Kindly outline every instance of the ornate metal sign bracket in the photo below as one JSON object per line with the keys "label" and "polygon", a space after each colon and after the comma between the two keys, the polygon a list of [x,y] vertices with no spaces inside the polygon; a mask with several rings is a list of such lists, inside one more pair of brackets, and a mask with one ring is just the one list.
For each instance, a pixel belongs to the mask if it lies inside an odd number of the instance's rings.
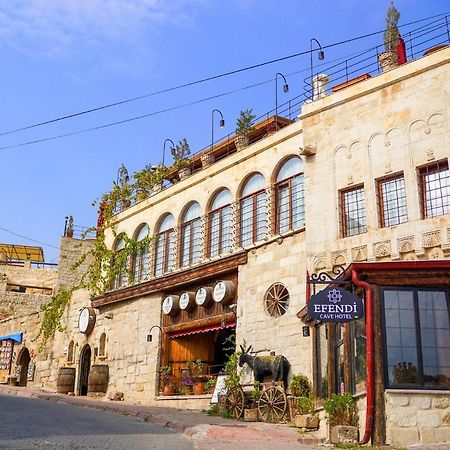
{"label": "ornate metal sign bracket", "polygon": [[307,277],[306,283],[313,286],[313,290],[312,294],[315,295],[316,293],[316,285],[320,284],[333,285],[348,285],[352,284],[352,280],[339,280],[339,277],[345,273],[346,269],[340,265],[335,265],[332,270],[332,275],[326,272],[315,273]]}

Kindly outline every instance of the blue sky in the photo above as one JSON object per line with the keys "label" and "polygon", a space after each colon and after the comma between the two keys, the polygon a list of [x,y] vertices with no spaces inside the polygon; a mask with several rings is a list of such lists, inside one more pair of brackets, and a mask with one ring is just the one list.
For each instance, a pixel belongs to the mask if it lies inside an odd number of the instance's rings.
{"label": "blue sky", "polygon": [[[250,0],[173,0],[169,1],[149,0],[3,0],[0,4],[0,133],[79,111],[167,88],[213,75],[308,50],[311,36],[317,38],[323,46],[383,29],[389,0],[296,1]],[[285,94],[279,89],[279,103],[300,94],[303,89],[303,78],[309,74],[309,54],[225,78],[164,94],[23,132],[0,136],[0,147],[7,146],[66,133],[153,112],[267,80],[266,84],[216,99],[115,127],[28,146],[0,150],[0,242],[41,246],[3,230],[7,230],[50,245],[43,245],[47,261],[57,260],[59,240],[63,230],[65,215],[72,214],[77,225],[91,226],[96,223],[96,210],[90,203],[110,188],[120,165],[124,163],[131,173],[150,163],[158,163],[161,159],[163,143],[166,138],[176,141],[186,136],[194,153],[211,143],[211,110],[218,108],[223,112],[226,122],[225,130],[216,129],[216,138],[234,131],[236,117],[241,109],[251,108],[260,116],[274,107],[274,76],[279,71],[287,76],[290,92]],[[400,24],[450,11],[447,1],[396,0],[395,4],[401,15]],[[378,36],[326,50],[325,63],[382,43],[382,37]]]}

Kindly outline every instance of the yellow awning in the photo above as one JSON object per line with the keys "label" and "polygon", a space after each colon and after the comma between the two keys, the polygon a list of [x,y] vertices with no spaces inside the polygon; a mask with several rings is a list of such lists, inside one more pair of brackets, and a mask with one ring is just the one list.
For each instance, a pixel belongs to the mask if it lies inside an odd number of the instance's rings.
{"label": "yellow awning", "polygon": [[28,259],[34,262],[44,262],[44,255],[42,247],[20,245],[6,244],[0,244],[0,253],[3,252],[5,253],[8,260],[24,260]]}

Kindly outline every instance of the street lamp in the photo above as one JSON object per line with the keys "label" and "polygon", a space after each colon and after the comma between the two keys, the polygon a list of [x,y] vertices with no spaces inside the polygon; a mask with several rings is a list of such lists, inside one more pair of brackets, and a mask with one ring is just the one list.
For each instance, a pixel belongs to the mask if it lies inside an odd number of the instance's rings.
{"label": "street lamp", "polygon": [[221,111],[217,109],[215,109],[212,111],[211,134],[211,150],[213,149],[214,139],[214,112],[218,112],[220,114],[221,118],[219,124],[221,128],[224,128],[225,124],[224,116],[223,115]]}
{"label": "street lamp", "polygon": [[157,325],[153,325],[150,330],[148,335],[147,336],[147,342],[152,342],[152,337],[151,333],[154,328],[158,328],[160,331],[161,333],[162,331],[161,327]]}
{"label": "street lamp", "polygon": [[166,143],[169,142],[172,144],[172,147],[176,147],[175,146],[174,142],[170,139],[165,139],[163,146],[163,151],[162,162],[162,166],[164,166],[165,158],[165,153]]}
{"label": "street lamp", "polygon": [[324,52],[321,45],[317,39],[313,38],[311,38],[310,43],[310,68],[311,72],[310,76],[311,90],[311,100],[314,100],[313,76],[313,42],[314,42],[318,45],[319,49],[318,54],[318,59],[323,61],[324,57]]}
{"label": "street lamp", "polygon": [[277,131],[278,129],[278,93],[277,84],[278,76],[280,76],[283,78],[284,82],[283,88],[283,92],[288,93],[289,89],[286,79],[283,74],[278,72],[276,75],[275,80],[275,127]]}

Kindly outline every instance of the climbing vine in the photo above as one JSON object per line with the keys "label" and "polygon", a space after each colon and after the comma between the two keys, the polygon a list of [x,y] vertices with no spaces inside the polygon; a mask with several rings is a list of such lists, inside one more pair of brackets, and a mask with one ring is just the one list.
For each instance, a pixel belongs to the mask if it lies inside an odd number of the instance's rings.
{"label": "climbing vine", "polygon": [[46,344],[49,338],[53,336],[56,330],[62,332],[64,328],[61,323],[61,318],[75,288],[63,289],[56,294],[48,304],[42,306],[43,316],[38,334],[33,340],[37,340],[40,336],[41,338],[39,347],[39,351],[42,351]]}

